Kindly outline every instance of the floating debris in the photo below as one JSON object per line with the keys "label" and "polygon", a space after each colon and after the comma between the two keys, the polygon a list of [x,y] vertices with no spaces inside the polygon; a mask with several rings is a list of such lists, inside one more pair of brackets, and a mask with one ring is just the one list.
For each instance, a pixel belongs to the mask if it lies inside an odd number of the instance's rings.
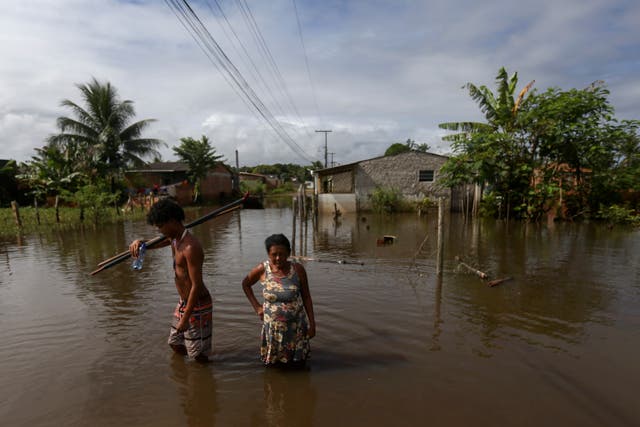
{"label": "floating debris", "polygon": [[382,246],[391,245],[395,243],[396,237],[397,236],[389,235],[385,235],[381,238],[378,238],[376,242],[378,246]]}

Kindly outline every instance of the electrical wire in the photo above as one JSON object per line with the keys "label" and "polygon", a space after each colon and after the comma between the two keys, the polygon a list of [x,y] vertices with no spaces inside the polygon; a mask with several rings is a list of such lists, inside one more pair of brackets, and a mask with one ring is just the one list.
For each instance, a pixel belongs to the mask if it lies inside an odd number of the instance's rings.
{"label": "electrical wire", "polygon": [[273,115],[252,88],[210,33],[190,5],[187,0],[165,0],[165,2],[174,12],[185,28],[192,36],[198,45],[205,54],[223,74],[228,84],[237,89],[237,93],[253,107],[272,128],[280,138],[284,142],[297,154],[309,163],[313,163],[312,159],[295,141],[286,131],[277,119]]}
{"label": "electrical wire", "polygon": [[320,117],[322,122],[322,116],[318,105],[315,87],[312,77],[309,64],[308,56],[303,36],[301,23],[300,20],[296,0],[292,0],[296,17],[298,32],[304,56],[307,74],[309,82],[311,88],[312,96],[318,117]]}

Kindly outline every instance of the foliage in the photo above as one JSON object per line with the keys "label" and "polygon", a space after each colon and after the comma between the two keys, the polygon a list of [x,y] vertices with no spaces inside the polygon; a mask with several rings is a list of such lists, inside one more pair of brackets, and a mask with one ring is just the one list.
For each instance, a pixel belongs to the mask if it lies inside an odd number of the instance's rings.
{"label": "foliage", "polygon": [[470,139],[474,134],[498,132],[503,133],[509,133],[517,128],[517,119],[519,110],[528,103],[527,94],[534,82],[530,83],[522,89],[516,98],[514,97],[518,80],[518,73],[509,76],[505,68],[501,66],[496,77],[497,92],[495,96],[490,89],[483,85],[478,87],[471,82],[462,87],[467,89],[471,97],[478,105],[485,117],[487,123],[479,122],[451,122],[438,124],[440,128],[455,131],[460,133],[446,136],[442,139],[449,141],[460,142]]}
{"label": "foliage", "polygon": [[30,193],[38,198],[49,195],[58,195],[63,190],[75,192],[83,180],[87,178],[87,175],[75,170],[79,157],[74,145],[63,147],[49,145],[42,148],[35,148],[36,155],[32,156],[31,160],[22,166],[22,173],[18,175],[18,178],[27,184],[30,189]]}
{"label": "foliage", "polygon": [[10,202],[17,199],[19,195],[18,191],[17,182],[18,166],[14,160],[9,160],[0,167],[0,206],[8,206]]}
{"label": "foliage", "polygon": [[629,224],[637,226],[640,226],[640,215],[634,213],[633,209],[615,204],[607,207],[601,206],[598,212],[598,218],[603,220],[612,225],[617,224]]}
{"label": "foliage", "polygon": [[60,105],[70,109],[75,118],[59,117],[56,122],[61,132],[48,138],[48,144],[65,154],[65,159],[71,163],[74,171],[83,173],[89,177],[109,177],[118,176],[127,168],[133,166],[142,166],[144,157],[159,156],[157,148],[164,143],[159,140],[142,137],[142,132],[155,120],[149,119],[131,123],[136,114],[131,100],[120,100],[115,88],[109,83],[101,83],[94,78],[91,82],[77,86],[81,93],[84,107],[66,98]]}
{"label": "foliage", "polygon": [[438,202],[433,200],[428,197],[425,197],[417,202],[416,203],[416,208],[420,210],[425,210],[429,208],[437,207],[438,206]]}
{"label": "foliage", "polygon": [[100,183],[82,185],[76,192],[72,193],[68,191],[63,191],[63,198],[68,201],[74,202],[80,209],[80,221],[83,222],[85,211],[90,217],[94,225],[97,225],[107,217],[107,211],[111,208],[115,209],[114,207],[118,199],[119,193],[111,193],[106,183]]}
{"label": "foliage", "polygon": [[200,183],[201,179],[205,178],[207,174],[210,170],[214,169],[223,157],[222,155],[216,155],[216,151],[204,134],[200,140],[196,140],[190,137],[180,138],[181,143],[178,147],[173,147],[174,152],[183,162],[187,163],[189,170],[187,173],[189,181],[194,183],[194,201],[197,201],[200,191]]}
{"label": "foliage", "polygon": [[388,147],[383,156],[390,156],[411,151],[426,152],[430,149],[429,145],[425,143],[421,144],[416,144],[412,139],[407,139],[406,143],[394,143]]}
{"label": "foliage", "polygon": [[298,190],[292,182],[285,182],[285,183],[274,189],[270,191],[270,194],[276,195],[277,194],[295,193]]}
{"label": "foliage", "polygon": [[261,195],[265,194],[266,190],[266,186],[264,183],[257,181],[241,181],[240,184],[240,189],[243,194],[248,192],[252,195]]}
{"label": "foliage", "polygon": [[477,87],[470,83],[465,86],[484,114],[487,123],[442,123],[440,127],[461,132],[450,136],[455,155],[449,159],[441,171],[448,185],[471,183],[486,184],[499,204],[489,204],[498,217],[515,217],[533,221],[540,221],[548,211],[559,208],[558,203],[562,200],[564,212],[571,217],[585,216],[603,202],[610,203],[620,196],[621,192],[638,185],[638,174],[640,166],[638,128],[638,121],[625,121],[618,123],[613,116],[613,109],[608,100],[608,91],[600,81],[582,90],[572,89],[567,91],[551,88],[541,94],[529,91],[531,83],[521,90],[516,99],[517,72],[510,77],[502,67],[496,79],[498,89],[495,95],[484,86]]}
{"label": "foliage", "polygon": [[[11,208],[0,208],[0,236],[15,236],[16,234],[45,233],[75,229],[82,227],[84,223],[80,221],[79,209],[77,207],[61,206],[59,209],[59,223],[56,219],[56,213],[54,207],[40,207],[38,210],[38,215],[41,219],[39,224],[36,217],[36,209],[32,206],[22,206],[19,209],[22,226],[20,229],[15,223],[15,219]],[[142,220],[146,217],[146,212],[140,209],[135,209],[125,214],[117,215],[115,209],[105,209],[100,218],[100,224],[111,223],[124,220]]]}
{"label": "foliage", "polygon": [[320,162],[315,162],[310,166],[304,166],[293,164],[284,164],[278,163],[271,165],[264,165],[264,164],[251,167],[241,167],[239,171],[246,172],[267,175],[273,175],[278,177],[284,181],[290,181],[294,180],[300,182],[311,180],[311,175],[310,170],[320,169],[323,167],[317,163]]}
{"label": "foliage", "polygon": [[402,196],[398,190],[391,188],[376,187],[371,195],[371,203],[373,211],[380,213],[392,213],[400,210],[402,206]]}

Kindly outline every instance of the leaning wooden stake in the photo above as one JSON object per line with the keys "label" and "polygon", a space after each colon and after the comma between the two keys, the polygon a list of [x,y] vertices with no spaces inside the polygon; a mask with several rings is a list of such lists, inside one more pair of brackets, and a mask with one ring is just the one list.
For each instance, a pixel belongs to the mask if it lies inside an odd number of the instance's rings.
{"label": "leaning wooden stake", "polygon": [[313,258],[302,256],[297,256],[293,255],[288,258],[304,261],[308,261],[324,263],[346,264],[355,265],[365,265],[364,262],[359,261],[339,260],[333,260]]}
{"label": "leaning wooden stake", "polygon": [[488,279],[489,276],[485,273],[479,270],[474,268],[467,264],[462,261],[460,257],[456,256],[455,258],[459,263],[461,265],[467,269],[471,272],[477,275],[482,279],[484,280]]}
{"label": "leaning wooden stake", "polygon": [[487,284],[489,287],[493,287],[498,285],[506,281],[512,280],[512,277],[506,277],[504,278],[492,280],[487,282]]}
{"label": "leaning wooden stake", "polygon": [[498,285],[506,281],[512,280],[512,277],[506,277],[499,279],[489,280],[489,275],[463,262],[459,256],[454,257],[459,264],[464,267],[471,272],[479,276],[482,280],[486,281],[486,282],[489,287],[493,287]]}

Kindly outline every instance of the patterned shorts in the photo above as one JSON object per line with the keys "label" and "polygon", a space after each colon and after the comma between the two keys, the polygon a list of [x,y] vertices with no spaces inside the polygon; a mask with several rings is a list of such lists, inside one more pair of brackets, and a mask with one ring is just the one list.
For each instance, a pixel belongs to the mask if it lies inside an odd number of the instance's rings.
{"label": "patterned shorts", "polygon": [[168,344],[173,345],[183,345],[186,349],[189,357],[194,358],[200,355],[210,356],[212,345],[212,300],[203,303],[197,302],[189,319],[189,326],[187,330],[183,332],[177,332],[176,327],[183,316],[186,305],[186,301],[181,300],[177,305],[174,311],[170,333],[168,340]]}

